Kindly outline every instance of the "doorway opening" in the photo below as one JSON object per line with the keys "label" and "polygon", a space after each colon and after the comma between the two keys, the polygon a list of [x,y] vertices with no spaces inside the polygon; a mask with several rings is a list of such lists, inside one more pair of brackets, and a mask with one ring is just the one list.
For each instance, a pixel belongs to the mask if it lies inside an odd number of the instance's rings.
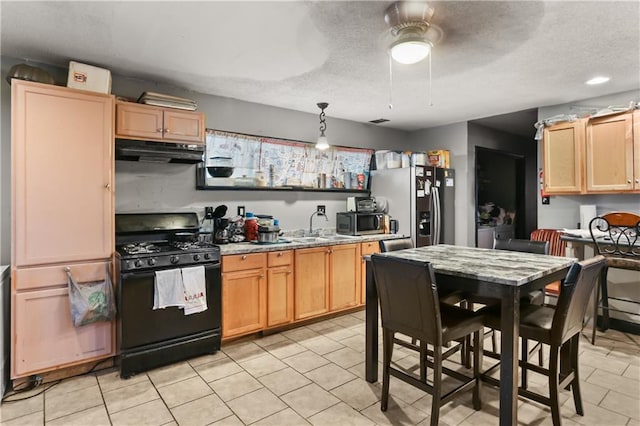
{"label": "doorway opening", "polygon": [[518,154],[476,146],[475,150],[476,216],[476,247],[493,248],[493,239],[520,238],[528,238],[526,230],[525,217],[525,157]]}

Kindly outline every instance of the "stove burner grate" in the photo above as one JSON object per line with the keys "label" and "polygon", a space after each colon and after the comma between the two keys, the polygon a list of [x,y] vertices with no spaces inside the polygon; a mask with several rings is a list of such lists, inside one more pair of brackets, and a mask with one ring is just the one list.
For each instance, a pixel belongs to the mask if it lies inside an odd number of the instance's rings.
{"label": "stove burner grate", "polygon": [[161,251],[160,247],[152,243],[144,242],[138,243],[130,243],[122,246],[122,250],[126,253],[130,255],[138,254],[157,253]]}

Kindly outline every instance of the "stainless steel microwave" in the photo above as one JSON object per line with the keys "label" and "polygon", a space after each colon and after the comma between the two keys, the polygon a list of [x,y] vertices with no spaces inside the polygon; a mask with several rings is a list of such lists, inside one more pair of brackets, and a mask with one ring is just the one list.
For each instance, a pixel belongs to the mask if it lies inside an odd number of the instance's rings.
{"label": "stainless steel microwave", "polygon": [[351,235],[359,235],[380,234],[384,233],[384,214],[382,213],[341,212],[337,213],[336,222],[336,229],[338,234]]}

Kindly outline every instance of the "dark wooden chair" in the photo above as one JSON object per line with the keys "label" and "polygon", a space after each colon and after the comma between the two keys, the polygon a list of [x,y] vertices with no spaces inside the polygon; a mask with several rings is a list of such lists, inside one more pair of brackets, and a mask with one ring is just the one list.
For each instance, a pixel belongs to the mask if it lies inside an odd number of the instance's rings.
{"label": "dark wooden chair", "polygon": [[[438,292],[433,271],[430,263],[384,256],[383,254],[372,254],[371,260],[379,298],[383,333],[383,383],[381,403],[381,410],[386,412],[388,405],[390,375],[432,395],[431,417],[430,422],[432,426],[438,425],[439,408],[463,392],[473,388],[473,406],[478,411],[481,407],[481,391],[480,370],[482,363],[482,341],[480,337],[483,326],[483,317],[481,312],[474,312],[455,306],[439,302]],[[473,333],[474,339],[473,376],[469,377],[459,372],[443,366],[443,361],[450,351],[442,351],[447,342],[464,338]],[[420,344],[411,348],[420,353],[420,376],[391,364],[392,355],[395,343],[409,348],[408,342],[396,338],[396,332],[416,339]],[[442,377],[443,373],[462,381],[455,389],[443,394]],[[431,367],[434,373],[432,385],[427,382],[426,367]],[[427,343],[433,347],[433,351],[427,351]]]}
{"label": "dark wooden chair", "polygon": [[405,249],[413,248],[413,243],[411,238],[399,238],[401,239],[381,240],[379,242],[380,252],[387,252]]}
{"label": "dark wooden chair", "polygon": [[[530,304],[521,306],[520,319],[520,336],[524,341],[533,340],[550,346],[550,360],[548,369],[529,363],[527,359],[520,360],[522,375],[526,375],[528,369],[548,376],[549,396],[542,395],[521,387],[519,389],[520,395],[550,407],[554,426],[561,425],[559,399],[559,389],[571,387],[577,414],[584,415],[581,398],[579,374],[578,349],[583,320],[589,301],[599,275],[605,264],[605,257],[599,256],[572,265],[563,283],[555,309],[548,306]],[[498,330],[501,324],[500,309],[489,308],[485,317],[485,325]],[[485,376],[486,381],[499,385],[497,380]],[[564,360],[560,363],[561,350]],[[484,372],[489,375],[490,369]]]}
{"label": "dark wooden chair", "polygon": [[601,273],[600,286],[596,287],[594,299],[592,345],[595,341],[598,308],[602,308],[602,316],[601,329],[605,331],[609,328],[610,311],[617,311],[637,316],[637,312],[631,312],[609,307],[609,299],[618,300],[623,300],[627,303],[640,303],[636,301],[609,296],[607,276],[609,268],[617,268],[640,271],[640,215],[626,212],[612,212],[592,219],[589,225],[590,233],[597,253],[604,256],[606,260],[606,264]]}

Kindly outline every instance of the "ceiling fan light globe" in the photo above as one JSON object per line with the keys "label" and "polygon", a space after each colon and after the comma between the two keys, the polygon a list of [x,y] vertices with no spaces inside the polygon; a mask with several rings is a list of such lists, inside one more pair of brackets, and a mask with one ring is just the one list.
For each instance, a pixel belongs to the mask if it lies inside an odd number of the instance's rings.
{"label": "ceiling fan light globe", "polygon": [[329,148],[330,147],[327,139],[326,136],[322,135],[318,138],[318,139],[316,143],[315,148],[319,150],[325,150]]}
{"label": "ceiling fan light globe", "polygon": [[431,45],[425,41],[411,40],[413,41],[405,41],[394,43],[391,47],[391,55],[394,60],[402,64],[415,64],[425,59],[429,54],[431,49]]}

